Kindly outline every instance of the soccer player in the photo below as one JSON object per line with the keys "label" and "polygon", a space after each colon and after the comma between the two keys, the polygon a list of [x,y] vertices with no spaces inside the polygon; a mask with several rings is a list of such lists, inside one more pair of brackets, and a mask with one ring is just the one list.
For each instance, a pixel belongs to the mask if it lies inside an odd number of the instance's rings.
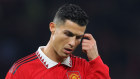
{"label": "soccer player", "polygon": [[[56,13],[53,22],[50,22],[49,27],[51,32],[51,36],[49,41],[46,46],[40,46],[36,52],[21,59],[15,62],[7,74],[5,78],[8,79],[110,79],[108,66],[104,64],[98,52],[96,42],[92,35],[88,33],[85,33],[86,27],[88,23],[88,17],[86,13],[78,6],[73,4],[66,4],[62,6],[61,6]],[[86,61],[85,59],[72,55],[72,53],[78,45],[79,45],[82,38],[89,38],[87,39],[83,39],[82,42],[82,48],[83,52],[85,52],[89,60],[90,61]]]}

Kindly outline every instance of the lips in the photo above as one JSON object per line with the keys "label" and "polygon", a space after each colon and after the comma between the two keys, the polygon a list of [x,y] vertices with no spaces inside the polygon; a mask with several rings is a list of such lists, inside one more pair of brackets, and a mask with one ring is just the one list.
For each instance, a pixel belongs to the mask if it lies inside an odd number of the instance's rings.
{"label": "lips", "polygon": [[63,48],[65,49],[65,53],[70,54],[71,54],[73,50],[69,48]]}

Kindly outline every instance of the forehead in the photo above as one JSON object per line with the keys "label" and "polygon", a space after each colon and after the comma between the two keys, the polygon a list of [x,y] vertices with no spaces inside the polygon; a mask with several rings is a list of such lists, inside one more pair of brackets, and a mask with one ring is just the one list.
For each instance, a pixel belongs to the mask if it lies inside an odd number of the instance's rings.
{"label": "forehead", "polygon": [[75,34],[80,35],[84,34],[85,30],[86,30],[86,26],[81,26],[77,24],[76,23],[69,20],[66,20],[65,23],[60,26],[60,29],[63,30],[68,30]]}

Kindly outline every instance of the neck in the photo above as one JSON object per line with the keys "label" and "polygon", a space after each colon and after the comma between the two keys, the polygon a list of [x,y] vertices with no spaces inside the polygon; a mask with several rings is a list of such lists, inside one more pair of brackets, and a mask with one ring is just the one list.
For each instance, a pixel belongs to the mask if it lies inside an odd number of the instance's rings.
{"label": "neck", "polygon": [[52,43],[52,41],[50,40],[43,50],[42,50],[45,55],[52,60],[58,63],[63,61],[63,58],[60,57],[54,49]]}

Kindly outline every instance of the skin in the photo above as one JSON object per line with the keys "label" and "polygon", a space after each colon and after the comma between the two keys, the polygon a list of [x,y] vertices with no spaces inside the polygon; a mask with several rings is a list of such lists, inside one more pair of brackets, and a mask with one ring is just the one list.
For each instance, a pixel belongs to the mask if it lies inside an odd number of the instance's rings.
{"label": "skin", "polygon": [[[69,20],[66,20],[65,23],[60,24],[62,25],[58,25],[53,22],[50,23],[49,28],[50,26],[51,35],[50,39],[48,43],[42,51],[43,51],[45,55],[54,61],[59,63],[60,62],[61,62],[71,54],[76,48],[80,43],[80,42],[82,38],[82,37],[86,37],[90,40],[84,39],[83,38],[82,45],[82,49],[87,55],[90,61],[91,60],[92,60],[99,56],[98,52],[96,42],[92,35],[90,34],[84,34],[85,30],[86,30],[86,26],[81,26],[76,23]],[[65,49],[65,48],[72,49],[72,50],[69,54]]]}

